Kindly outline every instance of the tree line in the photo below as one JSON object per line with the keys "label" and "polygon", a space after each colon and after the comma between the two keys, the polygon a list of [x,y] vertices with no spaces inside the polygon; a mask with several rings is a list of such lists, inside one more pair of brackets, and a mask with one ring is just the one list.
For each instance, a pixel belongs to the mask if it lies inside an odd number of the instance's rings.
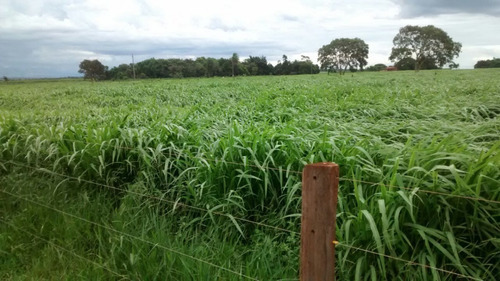
{"label": "tree line", "polygon": [[316,74],[320,72],[319,66],[313,63],[309,57],[303,55],[301,60],[296,60],[290,61],[285,54],[275,66],[268,62],[265,56],[252,56],[240,62],[239,55],[235,53],[229,58],[223,58],[199,57],[195,59],[181,59],[177,58],[165,59],[160,59],[152,58],[133,64],[122,64],[110,69],[97,60],[85,60],[81,62],[79,72],[84,74],[84,79],[97,80],[118,80],[134,78],[170,78],[207,77],[251,76],[262,75],[284,75],[307,74]]}
{"label": "tree line", "polygon": [[[352,71],[409,70],[438,69],[446,65],[451,69],[460,67],[453,59],[458,57],[461,51],[462,44],[454,41],[445,31],[432,25],[422,26],[407,25],[401,28],[393,40],[393,46],[389,59],[395,65],[389,68],[384,64],[377,64],[367,67],[367,60],[369,52],[369,46],[361,38],[338,38],[323,46],[318,51],[318,59],[320,66],[313,63],[309,57],[303,55],[301,60],[290,61],[286,55],[274,66],[266,61],[266,57],[262,56],[250,57],[242,61],[235,52],[231,58],[209,58],[201,57],[194,59],[158,59],[152,58],[135,64],[123,64],[109,69],[96,60],[92,61],[85,60],[80,65],[80,72],[85,74],[85,78],[94,80],[107,79],[150,78],[212,77],[217,76],[314,74],[324,71],[344,74],[347,70]],[[486,60],[478,61],[474,68],[500,67],[500,58],[493,58],[493,60]]]}
{"label": "tree line", "polygon": [[490,60],[479,60],[474,66],[475,69],[480,68],[500,68],[500,58],[494,58]]}

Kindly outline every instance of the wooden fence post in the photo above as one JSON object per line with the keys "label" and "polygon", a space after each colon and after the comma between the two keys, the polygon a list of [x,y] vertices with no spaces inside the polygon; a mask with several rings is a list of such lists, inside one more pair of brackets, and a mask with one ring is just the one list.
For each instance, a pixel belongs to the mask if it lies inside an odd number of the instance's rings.
{"label": "wooden fence post", "polygon": [[335,232],[337,199],[338,193],[339,171],[339,166],[334,163],[315,163],[304,166],[302,180],[302,206],[301,229],[300,278],[301,281],[335,281],[335,244],[332,242],[336,240]]}

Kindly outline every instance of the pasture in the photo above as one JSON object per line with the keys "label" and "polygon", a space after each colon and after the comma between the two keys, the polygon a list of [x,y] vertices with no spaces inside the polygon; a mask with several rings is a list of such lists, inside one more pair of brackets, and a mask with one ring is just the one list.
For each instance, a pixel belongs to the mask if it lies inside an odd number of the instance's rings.
{"label": "pasture", "polygon": [[9,81],[0,84],[0,280],[11,280],[294,280],[298,278],[300,238],[301,171],[306,163],[329,161],[340,164],[340,177],[337,223],[337,280],[493,280],[500,275],[500,178],[500,70],[484,70],[354,73],[343,76],[322,74],[316,75],[91,82],[78,80]]}

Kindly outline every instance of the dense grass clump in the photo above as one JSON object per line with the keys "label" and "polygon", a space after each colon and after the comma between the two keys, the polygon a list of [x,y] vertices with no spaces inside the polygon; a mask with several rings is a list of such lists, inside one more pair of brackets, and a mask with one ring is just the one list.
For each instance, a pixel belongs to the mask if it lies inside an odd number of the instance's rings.
{"label": "dense grass clump", "polygon": [[337,226],[337,274],[339,280],[459,280],[465,276],[479,280],[493,280],[500,275],[500,204],[493,201],[500,201],[500,83],[497,71],[443,71],[360,73],[349,76],[252,77],[87,83],[79,81],[21,81],[0,85],[0,280],[38,279],[237,280],[248,278],[271,280],[298,278],[300,234],[301,171],[305,164],[322,161],[337,162],[341,168]]}

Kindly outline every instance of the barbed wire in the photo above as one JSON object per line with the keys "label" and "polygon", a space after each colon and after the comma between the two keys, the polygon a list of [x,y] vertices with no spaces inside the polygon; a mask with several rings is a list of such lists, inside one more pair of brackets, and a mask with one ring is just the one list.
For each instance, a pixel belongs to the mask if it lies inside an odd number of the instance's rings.
{"label": "barbed wire", "polygon": [[337,241],[333,241],[334,244],[344,247],[372,254],[399,261],[404,262],[411,265],[424,267],[425,268],[431,269],[442,272],[448,274],[454,275],[459,277],[474,280],[482,280],[482,279],[457,273],[456,272],[440,268],[424,264],[415,262],[392,256],[369,250],[342,243]]}
{"label": "barbed wire", "polygon": [[[417,192],[450,197],[465,199],[469,200],[480,201],[488,203],[500,204],[500,201],[478,197],[467,196],[448,193],[423,189],[419,187],[415,186],[401,186],[386,184],[379,182],[374,182],[349,178],[345,177],[339,177],[339,181],[343,181],[356,182],[368,184],[381,186],[385,186],[391,188],[397,188],[406,190],[411,191],[417,190]],[[257,168],[260,170],[270,170],[301,175],[303,175],[301,171],[272,167],[260,165],[261,166],[247,163],[243,163],[231,161],[226,161],[222,159],[213,159],[205,157],[194,155],[189,155],[185,153],[179,154],[181,153],[173,152],[169,151],[170,154],[178,157],[184,155],[189,157],[196,158],[207,161],[215,163],[223,163],[242,166],[243,167],[248,167]],[[121,148],[132,149],[138,149],[136,148],[125,147],[117,146]],[[77,142],[85,143],[86,142],[75,140]],[[101,145],[97,143],[91,143],[89,144]]]}
{"label": "barbed wire", "polygon": [[[165,246],[112,228],[69,213],[27,198],[2,190],[0,192],[25,201],[60,213],[103,228],[117,233],[127,237],[131,238],[174,253],[183,256],[188,257],[196,261],[201,262],[216,268],[221,269],[251,280],[258,280],[258,279],[245,275],[235,271],[189,255]],[[332,241],[336,246],[340,246],[368,253],[374,255],[376,255],[413,265],[435,270],[445,273],[472,280],[482,280],[482,279],[462,274],[441,268],[428,265],[385,254],[362,248],[350,245],[337,241]]]}
{"label": "barbed wire", "polygon": [[39,167],[35,167],[21,163],[13,161],[3,162],[6,163],[10,163],[21,167],[28,168],[34,171],[46,173],[73,180],[107,188],[128,193],[140,196],[146,198],[160,201],[168,203],[174,206],[180,206],[188,208],[194,210],[216,215],[228,217],[229,219],[233,219],[252,224],[276,230],[290,233],[299,234],[301,232],[294,231],[287,229],[279,227],[266,224],[262,222],[258,222],[217,211],[212,211],[198,207],[175,201],[169,200],[164,198],[145,194],[126,189],[113,186],[79,178],[55,172]]}
{"label": "barbed wire", "polygon": [[[178,152],[167,150],[170,155],[179,157],[181,156],[185,156],[193,158],[196,158],[212,162],[230,164],[248,167],[252,167],[261,169],[280,171],[284,171],[289,173],[300,174],[301,176],[302,172],[301,171],[291,170],[281,168],[261,166],[247,163],[235,162],[231,161],[227,161],[224,159],[213,159],[205,157],[202,157],[198,155],[191,155],[184,152]],[[133,147],[118,145],[113,145],[111,141],[119,139],[115,139],[107,141],[103,141],[103,143],[91,142],[61,138],[54,141],[65,141],[84,144],[87,145],[89,144],[102,147],[108,142],[108,146],[119,148],[126,150],[147,149],[156,149],[153,147]]]}
{"label": "barbed wire", "polygon": [[397,188],[412,191],[414,191],[431,194],[458,198],[472,200],[477,201],[481,201],[485,202],[490,203],[500,204],[500,201],[492,200],[479,197],[475,197],[459,195],[441,192],[422,189],[418,188],[420,187],[415,187],[399,186],[387,184],[367,181],[355,179],[351,179],[343,177],[340,177],[339,180],[369,184],[388,187],[391,188]]}
{"label": "barbed wire", "polygon": [[241,273],[221,266],[213,263],[187,254],[177,250],[171,248],[131,234],[117,230],[111,227],[89,220],[50,206],[27,198],[23,196],[19,196],[10,192],[4,190],[0,190],[0,192],[21,200],[46,208],[64,215],[70,217],[77,219],[82,221],[102,228],[107,230],[112,231],[128,238],[137,240],[150,245],[173,253],[182,256],[186,257],[213,267],[239,276],[250,280],[254,280],[258,281],[258,279],[245,275]]}
{"label": "barbed wire", "polygon": [[128,278],[124,275],[118,273],[105,266],[95,262],[91,260],[65,248],[53,242],[33,233],[9,223],[5,220],[1,218],[0,217],[0,221],[1,221],[5,224],[13,228],[30,235],[51,245],[63,251],[71,254],[87,262],[103,269],[113,274],[126,280],[128,280]]}

